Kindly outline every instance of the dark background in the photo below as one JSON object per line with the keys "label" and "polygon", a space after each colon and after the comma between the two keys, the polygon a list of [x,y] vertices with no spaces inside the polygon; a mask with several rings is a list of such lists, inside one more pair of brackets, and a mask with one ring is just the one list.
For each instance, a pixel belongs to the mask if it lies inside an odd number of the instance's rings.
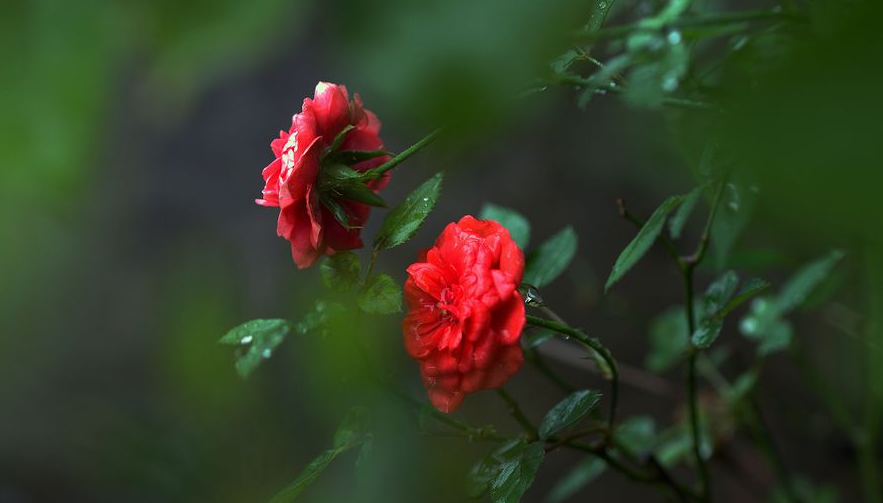
{"label": "dark background", "polygon": [[[679,277],[663,252],[655,250],[605,297],[602,282],[635,229],[619,217],[615,200],[623,196],[635,213],[646,216],[668,195],[692,190],[695,158],[691,136],[705,121],[687,112],[633,109],[610,95],[579,110],[572,90],[554,87],[500,111],[490,98],[518,88],[567,45],[561,35],[583,23],[592,7],[572,2],[449,2],[423,6],[406,2],[131,2],[38,0],[0,6],[2,108],[0,196],[0,502],[266,501],[324,448],[351,403],[375,405],[379,452],[367,478],[354,479],[351,456],[338,463],[304,494],[305,501],[462,501],[465,472],[491,447],[458,439],[417,437],[408,411],[348,372],[346,340],[294,336],[246,382],[235,375],[231,350],[215,342],[233,325],[253,317],[301,317],[321,293],[316,270],[296,271],[286,243],[275,235],[275,213],[252,203],[262,187],[260,170],[272,160],[269,144],[320,79],[348,85],[382,121],[386,146],[399,151],[453,116],[459,116],[467,132],[431,146],[397,169],[384,197],[396,202],[435,171],[447,172],[443,198],[413,242],[382,255],[377,268],[403,282],[405,265],[448,223],[491,202],[517,209],[531,220],[535,245],[569,224],[580,234],[578,256],[566,274],[542,294],[560,314],[604,341],[622,362],[642,368],[650,319],[682,298]],[[778,68],[736,70],[726,98],[740,105],[717,129],[764,183],[761,203],[730,265],[780,281],[807,260],[840,246],[850,249],[840,292],[825,308],[795,316],[798,335],[851,408],[868,400],[859,363],[871,350],[831,319],[865,322],[864,267],[878,260],[880,69],[873,26],[857,22],[840,29],[837,45],[808,43]],[[780,355],[769,360],[758,395],[787,462],[806,478],[838,484],[842,501],[859,501],[854,453],[786,358]],[[712,467],[719,501],[753,501],[774,483],[763,459],[739,435]],[[416,367],[401,350],[397,320],[371,320],[352,333],[378,349],[393,377],[416,396],[422,396]],[[665,374],[674,397],[623,385],[622,416],[650,412],[661,426],[679,418],[681,373]],[[508,387],[535,421],[561,396],[527,365]],[[647,501],[657,494],[609,472],[580,496],[599,501]],[[497,423],[503,432],[518,432],[495,395],[482,392],[469,398],[459,415],[477,424]],[[591,388],[606,386],[566,344],[546,350],[569,378]],[[538,501],[577,455],[558,451],[548,457],[525,501]],[[740,83],[755,71],[768,77],[749,99]],[[731,325],[723,335],[745,359],[752,353]],[[685,248],[694,244],[702,223],[698,217],[686,228]],[[701,289],[713,278],[719,263],[699,272]],[[622,2],[625,17],[630,7],[653,10],[655,4]],[[375,212],[365,232],[370,236],[381,220]]]}

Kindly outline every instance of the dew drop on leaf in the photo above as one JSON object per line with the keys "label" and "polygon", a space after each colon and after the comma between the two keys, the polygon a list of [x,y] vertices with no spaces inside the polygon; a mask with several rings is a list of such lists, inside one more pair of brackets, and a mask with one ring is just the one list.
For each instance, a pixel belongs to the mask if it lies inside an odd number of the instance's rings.
{"label": "dew drop on leaf", "polygon": [[251,335],[245,335],[240,341],[240,342],[242,345],[246,345],[250,344],[253,340],[253,336]]}

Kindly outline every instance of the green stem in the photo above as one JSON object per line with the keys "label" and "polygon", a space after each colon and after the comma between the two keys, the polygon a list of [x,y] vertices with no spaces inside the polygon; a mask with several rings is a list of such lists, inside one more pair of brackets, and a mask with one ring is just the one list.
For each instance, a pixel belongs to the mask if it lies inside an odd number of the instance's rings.
{"label": "green stem", "polygon": [[693,453],[696,461],[699,474],[702,500],[708,502],[712,500],[710,477],[709,471],[701,452],[701,429],[698,399],[696,371],[696,360],[701,351],[692,342],[692,338],[696,325],[694,306],[694,270],[702,261],[707,250],[713,221],[727,178],[723,177],[719,183],[697,248],[693,255],[681,259],[685,301],[685,312],[688,329],[688,336],[689,353],[687,365],[687,390]]}
{"label": "green stem", "polygon": [[434,141],[441,133],[443,129],[437,129],[391,159],[385,163],[367,172],[371,178],[378,178],[383,174],[392,169]]}
{"label": "green stem", "polygon": [[615,417],[617,408],[618,394],[619,373],[617,365],[607,349],[596,339],[591,338],[581,331],[564,324],[554,321],[531,315],[526,315],[526,319],[528,324],[549,329],[570,337],[572,337],[591,350],[599,354],[610,369],[611,373],[611,377],[610,410],[608,422],[611,432],[615,423]]}
{"label": "green stem", "polygon": [[517,400],[510,395],[501,387],[496,389],[497,394],[504,400],[509,408],[509,411],[512,416],[522,427],[531,439],[538,438],[537,428],[532,423],[523,412]]}

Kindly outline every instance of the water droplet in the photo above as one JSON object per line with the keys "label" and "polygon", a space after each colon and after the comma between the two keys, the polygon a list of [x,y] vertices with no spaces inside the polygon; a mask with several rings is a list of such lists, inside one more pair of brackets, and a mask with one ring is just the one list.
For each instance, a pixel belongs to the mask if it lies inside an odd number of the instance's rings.
{"label": "water droplet", "polygon": [[599,2],[598,7],[600,9],[606,9],[607,7],[607,3],[603,1],[601,2]]}
{"label": "water droplet", "polygon": [[251,335],[247,335],[243,337],[242,337],[240,341],[241,344],[245,345],[250,344],[253,340],[253,336]]}
{"label": "water droplet", "polygon": [[675,45],[679,44],[682,40],[682,36],[681,32],[676,30],[669,32],[667,36],[667,40],[671,45]]}
{"label": "water droplet", "polygon": [[537,289],[533,287],[529,287],[524,295],[524,303],[529,306],[534,307],[541,307],[545,305],[544,301]]}
{"label": "water droplet", "polygon": [[264,349],[261,355],[264,359],[269,359],[272,355],[272,350],[268,348]]}
{"label": "water droplet", "polygon": [[424,197],[422,200],[424,201],[422,202],[428,202],[429,200],[429,198],[428,197]]}
{"label": "water droplet", "polygon": [[609,84],[609,87],[612,88],[616,88],[618,85],[615,81],[611,81]]}

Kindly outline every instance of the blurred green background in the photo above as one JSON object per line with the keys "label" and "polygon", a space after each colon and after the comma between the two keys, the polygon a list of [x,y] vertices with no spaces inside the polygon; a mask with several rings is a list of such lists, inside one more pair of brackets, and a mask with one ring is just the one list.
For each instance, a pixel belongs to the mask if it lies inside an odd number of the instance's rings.
{"label": "blurred green background", "polygon": [[[712,140],[733,157],[739,182],[759,190],[730,208],[733,225],[744,229],[699,278],[705,282],[726,265],[779,281],[808,260],[839,247],[848,251],[836,290],[824,307],[798,317],[796,334],[825,378],[866,427],[879,457],[883,372],[879,315],[883,300],[881,119],[883,115],[880,7],[870,2],[798,2],[812,20],[786,40],[763,38],[727,60],[713,95],[728,112],[710,119],[707,112],[635,109],[608,95],[579,110],[574,93],[562,86],[516,101],[508,99],[546,73],[546,62],[571,47],[567,34],[584,24],[596,7],[592,2],[465,1],[430,2],[160,1],[10,1],[0,5],[0,412],[0,502],[266,501],[329,443],[337,423],[352,404],[372,405],[378,439],[368,475],[354,478],[350,461],[337,464],[305,494],[306,501],[461,501],[465,472],[489,447],[454,439],[421,438],[408,410],[359,377],[350,336],[366,340],[395,381],[422,397],[416,366],[406,359],[396,320],[377,319],[341,327],[329,336],[292,337],[248,382],[237,378],[230,349],[215,342],[229,327],[253,317],[299,317],[309,310],[321,291],[315,271],[296,271],[286,243],[275,236],[275,213],[252,203],[262,187],[260,170],[272,160],[269,144],[320,79],[344,84],[381,118],[386,146],[399,151],[440,124],[456,121],[463,132],[424,151],[397,170],[386,200],[397,201],[434,171],[447,171],[441,202],[415,241],[381,257],[378,268],[403,282],[404,269],[446,224],[490,201],[514,208],[531,218],[537,242],[571,223],[581,237],[578,257],[568,274],[543,295],[566,317],[602,339],[620,359],[640,367],[650,318],[680,299],[678,277],[657,250],[605,298],[601,286],[616,256],[635,231],[618,217],[614,199],[624,196],[636,212],[647,216],[666,195],[690,191],[703,145]],[[854,450],[784,356],[769,363],[759,395],[785,455],[801,474],[837,483],[845,502],[859,499]],[[718,464],[720,501],[753,501],[731,466],[763,463],[753,453],[738,448]],[[561,397],[527,367],[510,386],[536,418]],[[600,500],[645,501],[656,494],[608,473],[588,491]],[[496,398],[485,392],[467,400],[462,416],[517,431]],[[650,411],[662,424],[672,421],[671,400],[626,387],[624,415]],[[526,501],[538,501],[564,467],[578,458],[564,453],[547,461]],[[623,19],[658,10],[665,2],[619,2]],[[604,383],[563,357],[564,373],[589,387]],[[759,2],[696,2],[721,8],[751,7]],[[727,335],[746,358],[751,352],[731,326]],[[702,222],[689,225],[686,239],[696,239]],[[752,477],[769,487],[769,476],[760,468]],[[365,232],[378,228],[375,214]]]}

